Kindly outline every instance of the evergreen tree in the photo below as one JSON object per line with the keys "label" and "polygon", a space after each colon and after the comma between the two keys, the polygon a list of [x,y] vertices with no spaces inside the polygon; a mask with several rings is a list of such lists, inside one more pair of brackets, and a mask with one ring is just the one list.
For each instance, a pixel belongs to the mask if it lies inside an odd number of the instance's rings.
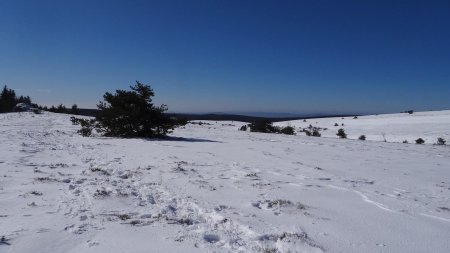
{"label": "evergreen tree", "polygon": [[275,133],[279,132],[279,130],[271,124],[273,123],[268,120],[259,120],[249,124],[250,131],[253,132],[273,133]]}
{"label": "evergreen tree", "polygon": [[20,96],[17,100],[16,102],[19,103],[24,103],[30,105],[31,105],[32,101],[31,103],[31,100],[29,96]]}
{"label": "evergreen tree", "polygon": [[56,108],[56,112],[59,113],[66,113],[67,109],[66,108],[63,104],[62,104],[58,105],[58,107]]}
{"label": "evergreen tree", "polygon": [[115,94],[106,92],[103,97],[104,101],[101,101],[97,106],[99,110],[95,120],[91,121],[73,118],[72,123],[82,125],[81,133],[88,133],[88,135],[95,129],[106,136],[125,137],[143,137],[150,138],[163,137],[176,127],[181,125],[181,121],[179,122],[169,117],[164,113],[167,109],[167,105],[155,106],[152,102],[152,97],[155,95],[150,86],[141,83],[137,81],[134,86],[130,86],[131,91],[121,90],[116,90]]}
{"label": "evergreen tree", "polygon": [[79,110],[77,105],[75,104],[73,105],[72,105],[70,113],[73,114],[78,115],[79,114]]}
{"label": "evergreen tree", "polygon": [[8,89],[6,85],[5,85],[0,95],[0,113],[9,112],[13,111],[14,108],[17,103],[16,95],[14,90],[10,89]]}
{"label": "evergreen tree", "polygon": [[347,135],[344,130],[345,129],[340,128],[342,129],[339,129],[337,133],[335,134],[341,138],[345,139],[346,137],[347,139]]}

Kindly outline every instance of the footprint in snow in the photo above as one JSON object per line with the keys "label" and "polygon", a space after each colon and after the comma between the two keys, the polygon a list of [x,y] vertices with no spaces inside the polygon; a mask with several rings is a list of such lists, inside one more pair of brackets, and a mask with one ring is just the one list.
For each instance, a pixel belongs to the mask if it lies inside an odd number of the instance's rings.
{"label": "footprint in snow", "polygon": [[220,237],[218,235],[214,234],[205,234],[203,237],[206,242],[211,243],[216,243],[220,241]]}

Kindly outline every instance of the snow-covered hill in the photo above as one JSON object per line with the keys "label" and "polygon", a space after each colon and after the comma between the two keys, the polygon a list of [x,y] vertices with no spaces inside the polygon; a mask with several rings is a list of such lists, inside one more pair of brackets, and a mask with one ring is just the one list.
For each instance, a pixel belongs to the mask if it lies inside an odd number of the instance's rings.
{"label": "snow-covered hill", "polygon": [[338,129],[344,129],[350,139],[356,139],[361,135],[365,135],[368,140],[394,142],[402,142],[406,140],[410,143],[415,143],[416,139],[421,138],[425,140],[425,144],[435,144],[440,137],[450,141],[450,110],[444,111],[416,112],[412,114],[405,113],[360,116],[355,119],[352,117],[325,118],[289,121],[276,123],[275,125],[282,126],[290,125],[296,128],[307,128],[310,124],[314,127],[328,128],[321,132],[322,137],[329,137],[338,138],[336,135]]}
{"label": "snow-covered hill", "polygon": [[[122,139],[112,138],[84,138],[76,134],[77,127],[71,125],[67,114],[0,114],[0,252],[109,252],[400,252],[449,252],[450,246],[450,146],[423,145],[268,134],[236,131],[244,123],[230,122],[208,122],[212,125],[189,125],[174,132],[169,140]],[[365,133],[369,139],[375,139],[384,132],[388,140],[412,140],[421,136],[431,143],[438,136],[449,136],[449,111],[423,113],[371,116],[340,120],[327,119],[305,122],[333,129],[333,122],[342,123],[351,138]],[[332,137],[336,130],[329,130]]]}

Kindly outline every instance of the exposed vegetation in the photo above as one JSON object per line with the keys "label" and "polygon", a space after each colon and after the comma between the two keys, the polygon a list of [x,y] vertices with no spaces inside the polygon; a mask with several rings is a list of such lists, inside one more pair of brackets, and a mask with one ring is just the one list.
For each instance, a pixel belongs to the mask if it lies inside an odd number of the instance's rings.
{"label": "exposed vegetation", "polygon": [[82,127],[78,132],[84,136],[90,136],[94,129],[99,133],[105,136],[124,137],[139,137],[152,138],[163,137],[176,127],[186,123],[169,117],[164,113],[167,109],[167,105],[162,105],[158,107],[153,105],[152,98],[155,95],[150,86],[141,83],[137,81],[134,86],[130,86],[131,91],[121,90],[116,90],[115,94],[106,92],[103,97],[104,101],[99,102],[97,106],[99,111],[95,119],[84,119],[71,117],[72,123]]}
{"label": "exposed vegetation", "polygon": [[315,127],[310,124],[307,128],[304,128],[300,130],[300,131],[305,133],[307,137],[308,136],[321,137],[321,135],[320,131],[325,130],[327,129],[325,128]]}
{"label": "exposed vegetation", "polygon": [[295,131],[293,127],[291,126],[284,126],[286,127],[282,127],[280,130],[280,133],[288,135],[294,135],[295,133]]}
{"label": "exposed vegetation", "polygon": [[250,124],[249,125],[250,131],[253,132],[273,133],[278,133],[279,131],[280,130],[276,127],[271,124],[273,123],[268,120],[258,120],[260,121],[256,121]]}
{"label": "exposed vegetation", "polygon": [[347,134],[345,133],[344,129],[341,128],[341,130],[340,128],[336,134],[337,136],[344,139],[347,138]]}
{"label": "exposed vegetation", "polygon": [[[4,86],[1,93],[0,94],[0,113],[4,113],[16,111],[27,110],[31,110],[31,108],[35,108],[39,107],[37,105],[32,103],[31,98],[28,96],[23,96],[17,97],[15,91],[11,89],[10,89],[6,86]],[[21,105],[20,104],[24,107],[17,107],[17,105]]]}
{"label": "exposed vegetation", "polygon": [[417,144],[422,144],[426,142],[421,138],[419,138],[415,140],[416,145]]}

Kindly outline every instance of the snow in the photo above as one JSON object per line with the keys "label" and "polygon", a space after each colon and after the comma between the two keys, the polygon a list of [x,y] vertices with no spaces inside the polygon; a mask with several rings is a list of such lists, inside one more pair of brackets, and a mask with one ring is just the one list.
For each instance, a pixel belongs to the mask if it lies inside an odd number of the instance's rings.
{"label": "snow", "polygon": [[[356,119],[353,117],[339,117],[312,119],[307,119],[306,122],[300,120],[281,122],[276,123],[275,125],[282,126],[290,125],[296,128],[307,128],[310,124],[314,127],[326,128],[328,129],[321,132],[322,137],[329,137],[338,138],[336,135],[338,129],[344,129],[349,139],[357,139],[361,135],[365,135],[368,140],[394,142],[402,142],[406,140],[410,143],[415,143],[416,139],[421,138],[425,140],[425,144],[435,144],[440,137],[450,141],[450,109],[443,111],[417,112],[411,114],[406,113],[360,116]],[[339,126],[334,126],[336,122]]]}
{"label": "snow", "polygon": [[[211,125],[191,125],[177,129],[168,140],[127,139],[96,137],[85,138],[76,134],[77,126],[72,126],[68,115],[48,113],[41,114],[23,113],[0,114],[0,252],[296,252],[449,252],[450,245],[450,146],[389,143],[421,137],[431,144],[439,135],[448,140],[450,121],[450,111],[382,115],[340,119],[314,119],[279,123],[300,126],[312,124],[330,128],[322,133],[326,138],[243,132],[237,130],[243,122],[207,122]],[[384,133],[389,142],[336,139],[332,124],[342,122],[351,139],[365,133],[369,140],[380,140],[379,133]]]}

